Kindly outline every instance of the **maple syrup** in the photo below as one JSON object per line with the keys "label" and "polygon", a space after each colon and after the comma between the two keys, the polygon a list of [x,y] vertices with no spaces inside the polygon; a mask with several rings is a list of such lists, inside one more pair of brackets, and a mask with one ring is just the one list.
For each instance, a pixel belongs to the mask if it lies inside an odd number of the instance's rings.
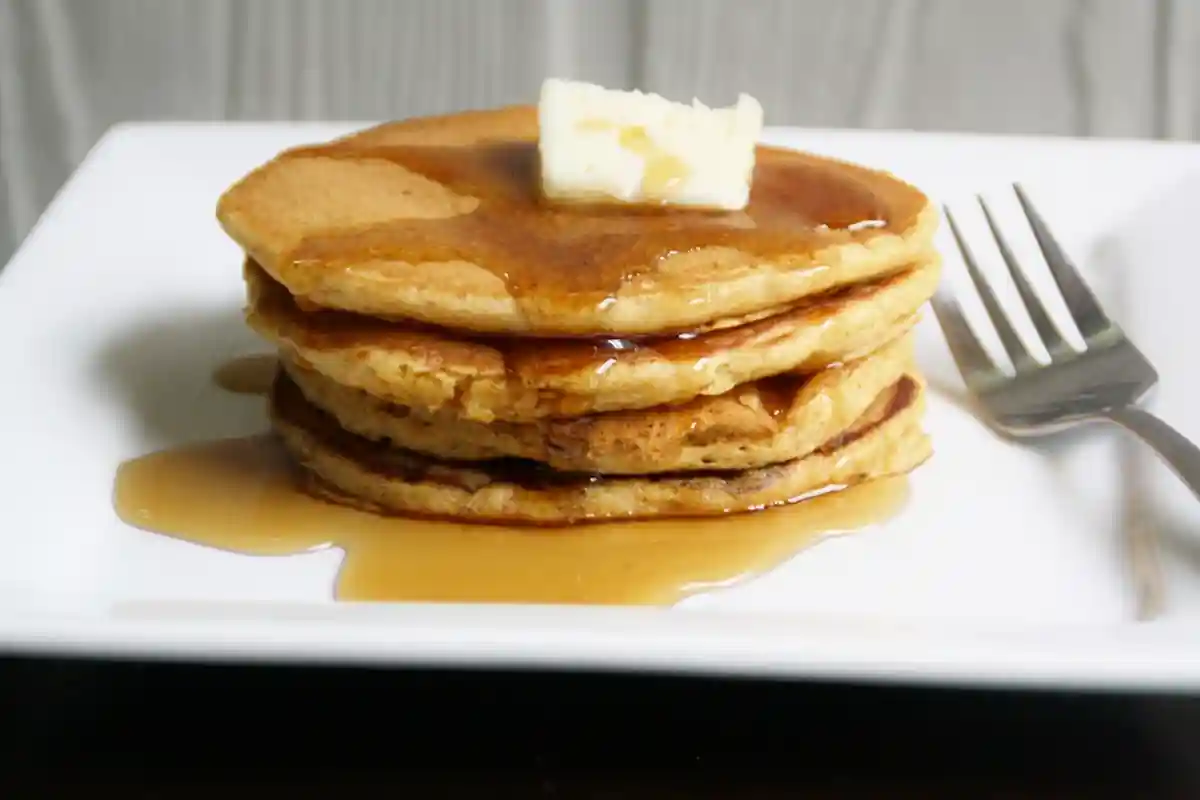
{"label": "maple syrup", "polygon": [[[472,524],[374,515],[316,498],[302,490],[299,470],[272,434],[185,445],[122,463],[116,475],[114,504],[119,517],[132,526],[198,544],[249,555],[280,556],[336,547],[346,553],[333,593],[339,600],[628,604],[669,604],[701,591],[728,586],[763,573],[824,538],[882,523],[902,509],[907,497],[907,478],[889,478],[822,494],[787,507],[722,518],[641,521],[558,528],[529,528]],[[232,361],[213,375],[217,384],[240,392],[266,393],[278,372],[273,357],[256,357]]]}
{"label": "maple syrup", "polygon": [[[412,263],[470,262],[494,274],[532,317],[552,306],[603,307],[631,280],[652,275],[666,256],[708,248],[728,248],[765,257],[788,254],[792,270],[805,269],[805,259],[833,245],[865,241],[885,233],[904,233],[928,204],[923,194],[907,184],[849,165],[793,151],[759,147],[749,202],[743,211],[727,212],[659,205],[589,204],[549,205],[540,197],[536,140],[478,142],[469,146],[382,145],[353,138],[291,151],[283,157],[391,162],[435,182],[459,197],[479,200],[469,212],[443,218],[404,219],[306,237],[284,257],[286,262],[342,269],[369,262],[394,260]],[[685,166],[654,152],[650,141],[633,130],[622,135],[627,146],[653,157],[645,178],[658,192],[684,176]]]}
{"label": "maple syrup", "polygon": [[122,465],[116,479],[115,503],[118,516],[130,525],[194,543],[248,555],[277,556],[337,547],[346,553],[333,593],[339,600],[628,604],[667,604],[708,589],[726,587],[769,570],[822,538],[880,523],[901,510],[908,493],[904,478],[886,479],[822,495],[788,507],[727,518],[614,523],[572,528],[517,528],[378,516],[316,499],[300,490],[296,469],[273,436],[263,435],[189,445],[137,458]]}

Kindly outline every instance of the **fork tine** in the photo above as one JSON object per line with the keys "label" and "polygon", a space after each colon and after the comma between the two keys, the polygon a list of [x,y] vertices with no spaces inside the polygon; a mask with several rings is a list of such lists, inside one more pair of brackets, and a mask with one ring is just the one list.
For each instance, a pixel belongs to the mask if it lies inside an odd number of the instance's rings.
{"label": "fork tine", "polygon": [[1013,188],[1046,261],[1066,304],[1085,339],[1100,334],[1113,324],[1105,313],[1091,290],[1052,234],[1044,219],[1034,206],[1020,184],[1014,184]]}
{"label": "fork tine", "polygon": [[943,285],[936,290],[931,302],[936,317],[955,361],[968,389],[975,393],[987,383],[1002,374],[982,346],[966,321],[960,306],[950,291]]}
{"label": "fork tine", "polygon": [[994,216],[983,196],[976,196],[1003,260],[1036,329],[1051,356],[1052,360],[1071,351],[1070,347],[1050,317],[1040,299],[1032,287],[1001,232]]}
{"label": "fork tine", "polygon": [[1038,365],[1019,338],[998,301],[987,280],[983,275],[954,218],[948,207],[943,206],[943,210],[968,272],[989,317],[1016,371],[1034,367]]}

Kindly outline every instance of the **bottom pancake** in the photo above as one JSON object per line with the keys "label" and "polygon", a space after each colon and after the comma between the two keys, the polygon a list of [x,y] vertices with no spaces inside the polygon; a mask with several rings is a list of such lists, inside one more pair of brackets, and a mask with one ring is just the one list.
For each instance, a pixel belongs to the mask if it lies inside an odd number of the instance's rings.
{"label": "bottom pancake", "polygon": [[517,459],[474,461],[441,460],[362,438],[343,430],[333,418],[311,404],[283,372],[277,377],[271,399],[272,422],[288,451],[306,469],[314,493],[373,512],[460,519],[464,521],[551,526],[636,518],[707,516],[754,510],[793,502],[817,492],[910,471],[930,457],[931,444],[919,425],[924,403],[922,383],[908,374],[883,392],[853,426],[806,457],[750,470],[667,473],[649,476],[602,477],[580,473],[557,472],[540,463]]}

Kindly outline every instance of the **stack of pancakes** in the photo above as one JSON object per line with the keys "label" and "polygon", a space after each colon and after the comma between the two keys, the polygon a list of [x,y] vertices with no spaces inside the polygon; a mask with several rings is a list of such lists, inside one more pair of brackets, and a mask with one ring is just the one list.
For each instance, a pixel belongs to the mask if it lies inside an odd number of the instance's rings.
{"label": "stack of pancakes", "polygon": [[327,144],[287,151],[233,185],[221,199],[217,217],[247,254],[248,322],[280,350],[282,366],[271,397],[272,425],[320,495],[378,512],[543,525],[664,516],[702,516],[772,507],[825,490],[912,470],[932,452],[922,428],[923,382],[914,367],[911,328],[938,281],[939,265],[932,243],[937,215],[920,191],[885,173],[790,150],[759,147],[749,207],[740,212],[598,206],[547,206],[538,196],[537,122],[535,109],[520,107],[393,122]]}

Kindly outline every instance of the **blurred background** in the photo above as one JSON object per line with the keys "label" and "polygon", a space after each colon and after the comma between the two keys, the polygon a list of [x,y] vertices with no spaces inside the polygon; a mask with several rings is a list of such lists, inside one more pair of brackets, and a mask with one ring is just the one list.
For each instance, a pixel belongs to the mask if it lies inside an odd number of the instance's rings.
{"label": "blurred background", "polygon": [[132,120],[371,120],[534,100],[542,78],[551,74],[723,105],[745,90],[763,101],[769,124],[1188,139],[1200,135],[1200,0],[0,0],[0,264],[4,263],[70,172],[111,124]]}

